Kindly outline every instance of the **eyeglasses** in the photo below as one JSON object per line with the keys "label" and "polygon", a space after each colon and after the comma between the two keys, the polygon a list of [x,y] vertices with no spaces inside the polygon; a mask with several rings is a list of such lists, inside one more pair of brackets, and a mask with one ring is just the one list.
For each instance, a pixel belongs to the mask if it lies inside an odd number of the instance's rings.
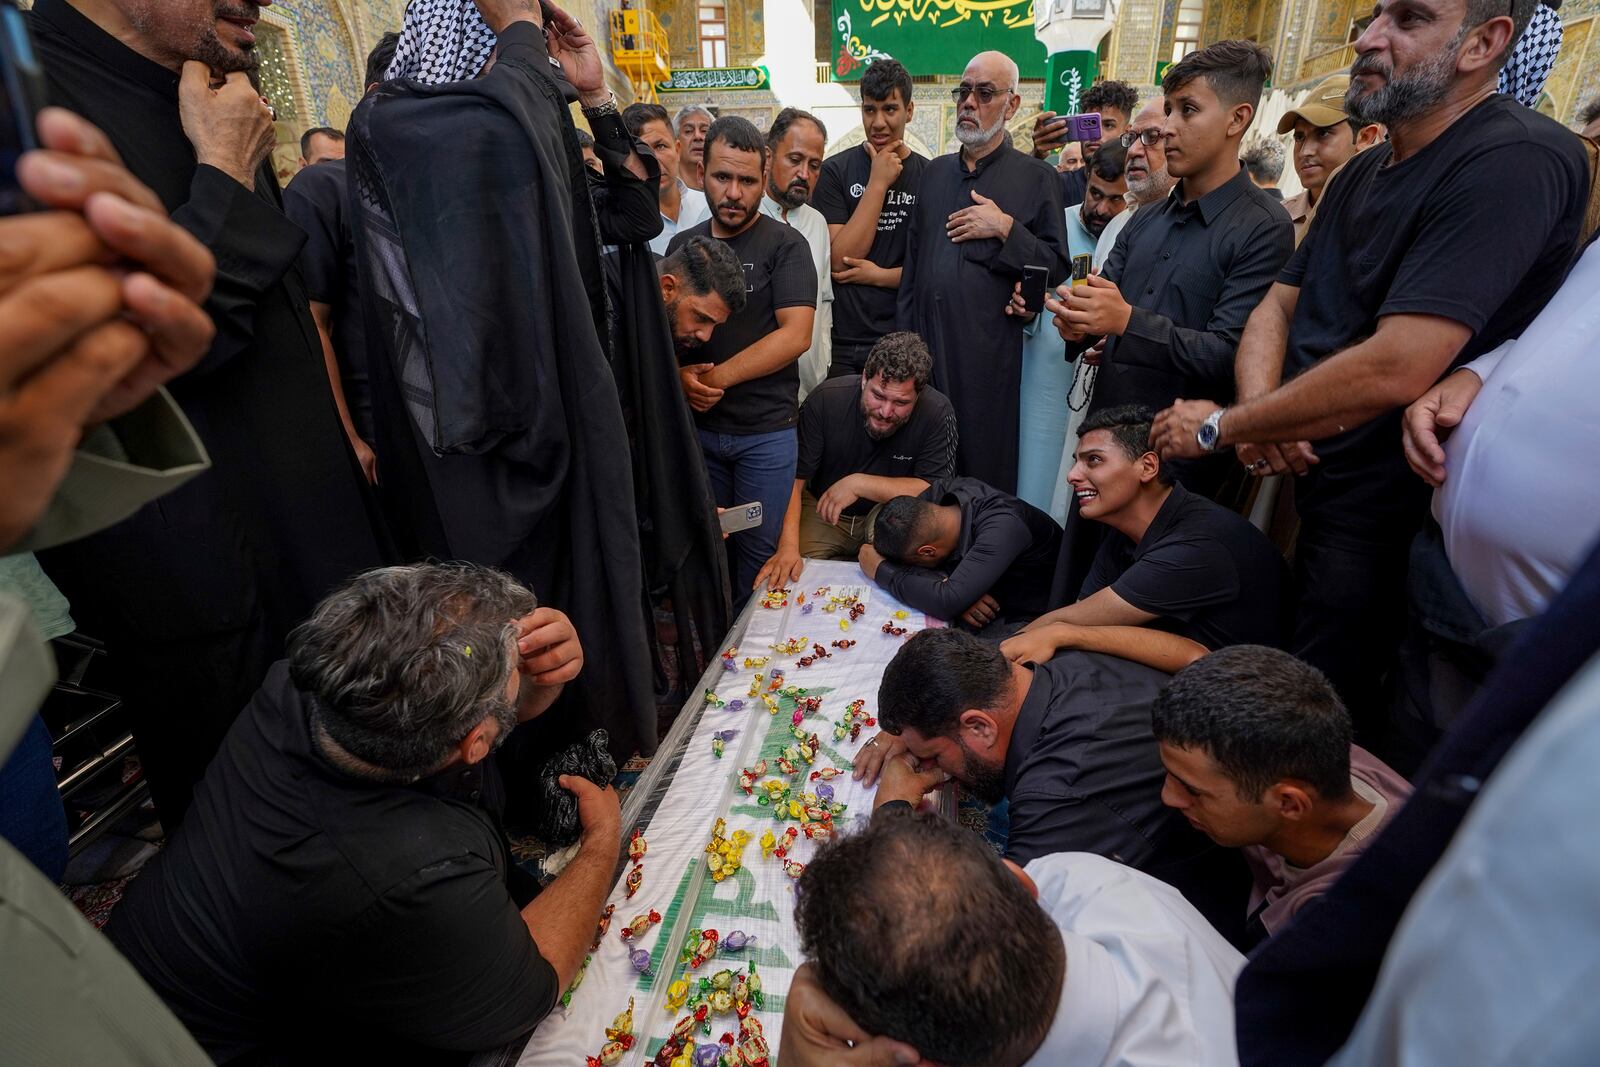
{"label": "eyeglasses", "polygon": [[1147,147],[1153,146],[1163,137],[1162,127],[1150,127],[1140,131],[1129,130],[1120,136],[1120,144],[1124,149],[1131,148],[1136,140]]}
{"label": "eyeglasses", "polygon": [[1010,88],[1002,89],[985,85],[977,86],[971,86],[963,84],[949,90],[953,101],[958,105],[964,101],[968,96],[975,95],[980,103],[984,105],[991,103],[996,96],[1007,95],[1014,91]]}

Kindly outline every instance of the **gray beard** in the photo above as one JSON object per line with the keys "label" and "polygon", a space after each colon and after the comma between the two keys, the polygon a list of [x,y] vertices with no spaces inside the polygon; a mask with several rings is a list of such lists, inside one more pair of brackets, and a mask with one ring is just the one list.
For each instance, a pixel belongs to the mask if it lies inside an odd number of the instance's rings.
{"label": "gray beard", "polygon": [[1368,73],[1389,74],[1382,88],[1364,94],[1354,83],[1346,95],[1346,108],[1349,116],[1363,124],[1379,123],[1390,127],[1426,113],[1441,101],[1448,92],[1454,76],[1457,49],[1462,38],[1461,33],[1448,46],[1411,71],[1397,78],[1375,61],[1369,63],[1365,57],[1358,57],[1351,67],[1352,76]]}
{"label": "gray beard", "polygon": [[960,143],[969,148],[979,148],[985,146],[1003,130],[1005,120],[1002,115],[991,128],[974,130],[969,127],[964,127],[958,124],[955,130],[955,136]]}
{"label": "gray beard", "polygon": [[1129,192],[1136,203],[1141,204],[1159,200],[1169,194],[1174,183],[1168,171],[1164,167],[1161,171],[1155,172],[1142,179],[1129,178],[1127,182]]}

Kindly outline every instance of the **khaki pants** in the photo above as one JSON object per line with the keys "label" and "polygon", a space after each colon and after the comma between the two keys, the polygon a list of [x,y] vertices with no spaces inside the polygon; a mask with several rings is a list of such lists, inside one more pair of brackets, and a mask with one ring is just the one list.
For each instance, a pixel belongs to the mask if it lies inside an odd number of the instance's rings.
{"label": "khaki pants", "polygon": [[817,500],[809,490],[802,489],[799,536],[800,555],[805,558],[837,560],[856,560],[862,545],[866,542],[881,504],[876,505],[866,516],[841,516],[838,525],[827,525],[818,515]]}

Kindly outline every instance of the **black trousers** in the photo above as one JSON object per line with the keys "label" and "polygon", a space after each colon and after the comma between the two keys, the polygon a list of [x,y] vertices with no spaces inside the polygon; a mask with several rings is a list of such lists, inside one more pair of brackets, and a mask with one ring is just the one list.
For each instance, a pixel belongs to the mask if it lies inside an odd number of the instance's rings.
{"label": "black trousers", "polygon": [[1295,550],[1294,570],[1299,599],[1290,651],[1326,674],[1351,713],[1358,744],[1378,749],[1387,731],[1388,713],[1384,682],[1394,669],[1406,630],[1407,612],[1406,580],[1409,546],[1416,529],[1395,530],[1395,539],[1369,539],[1332,529],[1310,517],[1304,517]]}
{"label": "black trousers", "polygon": [[827,378],[843,377],[860,373],[873,345],[847,344],[835,340],[832,345],[830,364],[827,373]]}

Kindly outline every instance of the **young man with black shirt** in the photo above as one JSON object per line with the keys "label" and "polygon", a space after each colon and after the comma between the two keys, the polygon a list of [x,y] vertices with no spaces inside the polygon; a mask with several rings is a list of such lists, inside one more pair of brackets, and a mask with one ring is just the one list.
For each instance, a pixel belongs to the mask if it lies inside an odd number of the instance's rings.
{"label": "young man with black shirt", "polygon": [[1283,558],[1261,532],[1242,517],[1176,484],[1148,443],[1152,410],[1126,405],[1094,413],[1080,426],[1076,462],[1067,476],[1082,517],[1109,527],[1076,603],[1041,616],[1008,643],[1005,652],[1012,657],[1046,661],[1057,648],[1073,647],[1077,628],[1094,625],[1147,626],[1185,636],[1210,650],[1236,644],[1280,646],[1284,642],[1289,574]]}
{"label": "young man with black shirt", "polygon": [[905,130],[913,115],[911,76],[897,60],[881,59],[868,66],[859,83],[865,143],[825,159],[812,202],[828,222],[833,279],[832,353],[828,377],[858,375],[874,343],[895,329],[896,303],[911,219],[927,160],[904,144]]}
{"label": "young man with black shirt", "polygon": [[[1237,404],[1186,399],[1158,416],[1151,442],[1167,457],[1188,457],[1235,445],[1239,461],[1255,475],[1293,471],[1300,527],[1295,564],[1300,603],[1291,650],[1326,673],[1354,715],[1359,738],[1372,736],[1385,676],[1403,637],[1409,547],[1425,516],[1429,487],[1409,473],[1401,445],[1401,411],[1448,371],[1520,334],[1558,287],[1574,257],[1589,184],[1585,152],[1567,129],[1496,91],[1498,71],[1535,7],[1533,0],[1494,5],[1478,0],[1447,0],[1426,20],[1402,0],[1380,0],[1375,17],[1357,42],[1347,106],[1352,119],[1386,125],[1390,140],[1355,156],[1323,193],[1314,224],[1245,330],[1237,355]],[[1496,235],[1486,269],[1482,269],[1485,234]]]}
{"label": "young man with black shirt", "polygon": [[763,135],[746,119],[730,115],[714,122],[705,140],[705,186],[713,217],[677,234],[667,248],[669,257],[693,235],[716,237],[733,249],[746,273],[747,300],[679,370],[684,393],[693,410],[716,504],[725,508],[756,500],[763,505],[763,524],[729,538],[735,590],[752,589],[762,565],[774,554],[791,494],[797,460],[798,376],[796,361],[810,347],[818,281],[804,235],[759,211],[767,180],[767,148]]}
{"label": "young man with black shirt", "polygon": [[293,634],[287,660],[278,662],[233,726],[197,789],[191,814],[129,888],[105,933],[217,1062],[355,1062],[383,1058],[406,1064],[453,1063],[532,1031],[578,972],[613,880],[622,839],[616,793],[577,774],[558,783],[576,797],[582,835],[573,861],[543,890],[514,864],[501,824],[506,789],[491,753],[522,723],[542,715],[583,666],[583,651],[571,622],[504,573],[470,564],[422,565],[369,570],[331,593]]}
{"label": "young man with black shirt", "polygon": [[[1088,412],[1126,404],[1147,404],[1158,410],[1178,397],[1231,397],[1233,386],[1233,354],[1247,319],[1293,250],[1293,229],[1280,204],[1254,186],[1239,162],[1239,144],[1252,122],[1272,61],[1251,41],[1223,41],[1191,54],[1169,69],[1163,82],[1167,113],[1163,131],[1167,169],[1178,182],[1173,195],[1138,212],[1122,232],[1100,275],[1079,286],[1065,286],[1047,303],[1070,352],[1081,352],[1100,336],[1106,339]],[[1176,471],[1190,488],[1210,496],[1228,470],[1221,463],[1202,471]]]}
{"label": "young man with black shirt", "polygon": [[1011,622],[1029,621],[1045,608],[1050,579],[1060,547],[1061,530],[1046,512],[973,478],[957,477],[935,481],[920,495],[898,497],[886,503],[875,519],[871,543],[862,546],[859,557],[864,574],[905,603],[936,618],[961,621],[979,630],[999,620]]}
{"label": "young man with black shirt", "polygon": [[924,492],[931,481],[954,475],[957,432],[953,408],[946,397],[928,384],[932,357],[916,334],[889,333],[874,346],[861,375],[828,380],[811,393],[801,407],[799,425],[799,457],[794,485],[777,551],[756,578],[775,589],[799,578],[805,558],[856,559],[868,538],[874,510],[887,499]]}

